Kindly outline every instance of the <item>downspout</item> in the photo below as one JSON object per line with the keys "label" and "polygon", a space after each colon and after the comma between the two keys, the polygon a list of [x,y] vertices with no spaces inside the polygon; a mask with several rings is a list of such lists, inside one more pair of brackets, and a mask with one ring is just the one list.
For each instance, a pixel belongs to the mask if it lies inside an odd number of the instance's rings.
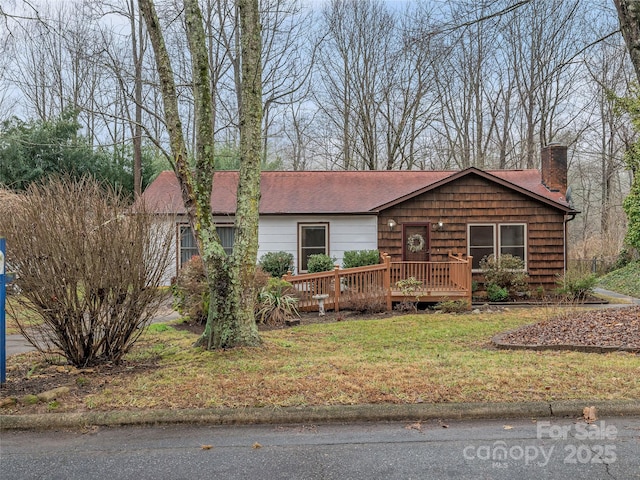
{"label": "downspout", "polygon": [[567,233],[567,223],[575,219],[577,213],[573,213],[571,214],[564,214],[564,230],[563,234],[564,254],[564,274],[566,274],[568,265],[568,261],[567,256],[568,258]]}

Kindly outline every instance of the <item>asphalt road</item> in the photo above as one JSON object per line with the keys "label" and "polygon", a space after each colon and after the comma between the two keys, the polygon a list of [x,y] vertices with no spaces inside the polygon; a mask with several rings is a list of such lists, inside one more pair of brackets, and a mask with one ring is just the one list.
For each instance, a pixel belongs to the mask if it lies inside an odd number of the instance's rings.
{"label": "asphalt road", "polygon": [[226,479],[341,479],[497,479],[640,479],[640,418],[618,417],[598,421],[590,426],[582,421],[567,419],[539,420],[473,421],[336,425],[246,426],[186,426],[101,428],[84,431],[2,432],[0,439],[0,475],[4,480],[23,479],[112,479]]}

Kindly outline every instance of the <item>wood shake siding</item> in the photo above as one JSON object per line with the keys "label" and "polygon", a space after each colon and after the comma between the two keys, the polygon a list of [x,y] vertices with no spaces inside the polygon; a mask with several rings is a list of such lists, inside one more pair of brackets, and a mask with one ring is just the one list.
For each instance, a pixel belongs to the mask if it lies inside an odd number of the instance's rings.
{"label": "wood shake siding", "polygon": [[[402,260],[402,224],[413,223],[431,223],[430,236],[431,261],[445,261],[448,251],[467,254],[467,224],[491,224],[514,223],[526,225],[527,263],[531,290],[541,286],[548,290],[556,287],[557,274],[564,269],[564,212],[528,196],[476,175],[469,175],[405,201],[381,212],[378,221],[378,243],[380,251],[388,253],[393,261]],[[399,224],[392,230],[386,224],[391,217]],[[441,229],[432,228],[439,221],[445,223]],[[481,275],[474,272],[474,279],[482,281]]]}

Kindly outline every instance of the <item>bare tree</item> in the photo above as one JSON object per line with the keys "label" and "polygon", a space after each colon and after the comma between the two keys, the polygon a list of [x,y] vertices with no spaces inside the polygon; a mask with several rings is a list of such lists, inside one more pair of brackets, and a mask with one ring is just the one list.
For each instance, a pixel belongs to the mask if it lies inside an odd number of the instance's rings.
{"label": "bare tree", "polygon": [[[597,146],[598,168],[600,175],[600,204],[601,208],[600,223],[600,234],[608,238],[613,229],[617,210],[619,215],[621,203],[620,174],[624,167],[623,156],[625,147],[624,134],[629,131],[625,124],[625,120],[617,114],[615,102],[611,92],[619,92],[622,96],[628,89],[631,81],[630,72],[624,60],[625,52],[619,44],[603,43],[594,48],[589,58],[585,60],[585,66],[590,76],[589,88],[592,93],[594,111],[592,123],[594,130],[589,132],[594,139],[592,146]],[[621,231],[616,231],[612,237],[622,238]]]}
{"label": "bare tree", "polygon": [[[436,85],[439,96],[442,100],[441,117],[438,130],[447,143],[450,157],[460,169],[472,166],[485,167],[487,151],[496,127],[496,112],[490,109],[490,101],[497,91],[489,89],[491,77],[497,69],[494,55],[497,50],[496,45],[498,38],[496,20],[478,20],[487,16],[487,7],[482,3],[476,7],[460,2],[453,13],[453,23],[469,25],[447,34],[441,41],[446,47],[446,54],[439,56],[435,59]],[[474,21],[469,21],[469,11],[474,15]]]}
{"label": "bare tree", "polygon": [[410,11],[406,12],[403,22],[379,0],[358,1],[348,0],[334,0],[322,11],[322,28],[326,32],[318,58],[317,78],[320,85],[316,92],[315,101],[326,124],[332,126],[332,144],[327,147],[336,167],[344,169],[369,169],[410,167],[415,164],[417,140],[428,124],[430,73],[429,51],[425,42],[416,41],[419,35],[411,30]]}

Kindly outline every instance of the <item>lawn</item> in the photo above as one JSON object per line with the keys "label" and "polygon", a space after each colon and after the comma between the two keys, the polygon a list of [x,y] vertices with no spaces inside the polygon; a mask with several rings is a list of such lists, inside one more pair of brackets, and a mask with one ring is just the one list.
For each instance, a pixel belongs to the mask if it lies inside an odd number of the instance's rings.
{"label": "lawn", "polygon": [[[421,314],[317,324],[262,332],[262,347],[210,352],[192,348],[195,334],[162,324],[151,326],[128,356],[124,367],[113,371],[94,369],[87,371],[33,364],[29,375],[41,378],[49,376],[59,384],[71,384],[75,393],[55,406],[57,411],[73,411],[152,408],[189,408],[323,405],[383,403],[518,401],[640,399],[640,356],[628,353],[601,354],[551,351],[540,352],[495,350],[489,342],[494,334],[554,316],[550,307],[494,313],[454,315],[442,314]],[[13,410],[19,414],[39,407],[18,407]],[[12,371],[18,377],[20,370],[17,366]]]}

